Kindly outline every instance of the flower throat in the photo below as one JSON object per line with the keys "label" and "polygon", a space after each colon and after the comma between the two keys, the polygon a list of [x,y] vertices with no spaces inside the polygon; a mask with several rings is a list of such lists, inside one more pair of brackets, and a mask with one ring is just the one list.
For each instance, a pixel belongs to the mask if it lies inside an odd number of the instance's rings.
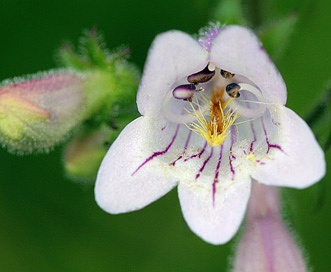
{"label": "flower throat", "polygon": [[205,110],[201,107],[198,101],[194,102],[190,102],[191,106],[191,110],[188,110],[188,113],[192,115],[196,121],[189,124],[187,127],[194,132],[202,137],[207,141],[210,146],[215,147],[222,145],[225,140],[228,136],[230,132],[230,128],[239,117],[240,115],[229,109],[228,105],[232,102],[232,98],[224,99],[225,95],[225,87],[215,87],[211,92],[211,96],[209,102],[204,95],[203,98],[207,105],[209,104],[209,109]]}
{"label": "flower throat", "polygon": [[[211,147],[216,147],[222,145],[231,132],[230,126],[240,124],[235,122],[239,117],[256,118],[263,115],[266,109],[263,97],[259,89],[252,85],[245,83],[236,83],[232,81],[235,75],[230,72],[217,68],[213,64],[208,64],[204,69],[199,72],[192,74],[187,77],[188,84],[182,84],[173,89],[172,96],[177,99],[188,101],[189,107],[184,107],[184,109],[191,117],[189,121],[183,121],[187,128],[191,130],[206,140]],[[241,91],[246,91],[254,95],[257,101],[238,100]],[[247,103],[255,103],[255,107],[251,107]],[[203,87],[199,84],[209,83]],[[217,79],[213,82],[210,82],[212,78]],[[206,87],[206,94],[203,93]]]}

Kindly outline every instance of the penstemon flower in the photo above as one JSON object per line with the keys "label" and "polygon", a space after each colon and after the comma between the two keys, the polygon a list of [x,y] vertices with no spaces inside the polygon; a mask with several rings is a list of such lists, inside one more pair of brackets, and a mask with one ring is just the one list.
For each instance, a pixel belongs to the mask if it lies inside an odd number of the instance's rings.
{"label": "penstemon flower", "polygon": [[233,272],[264,271],[282,271],[301,272],[308,271],[302,254],[298,246],[293,239],[282,219],[280,211],[280,204],[279,193],[276,187],[267,186],[253,182],[251,197],[249,201],[246,218],[246,225],[245,230],[238,245],[233,266]]}
{"label": "penstemon flower", "polygon": [[162,196],[177,185],[180,202],[184,217],[192,231],[209,243],[220,244],[227,242],[236,232],[243,218],[249,198],[252,178],[267,185],[304,188],[319,180],[325,172],[324,156],[311,131],[301,118],[284,106],[286,99],[286,86],[281,76],[256,37],[250,30],[239,26],[229,26],[221,28],[214,27],[202,32],[198,41],[186,34],[179,31],[170,31],[158,36],[152,45],[138,92],[137,101],[139,111],[142,116],[128,125],[113,144],[104,159],[99,171],[95,191],[97,203],[106,211],[113,214],[127,212],[139,209],[149,204]]}

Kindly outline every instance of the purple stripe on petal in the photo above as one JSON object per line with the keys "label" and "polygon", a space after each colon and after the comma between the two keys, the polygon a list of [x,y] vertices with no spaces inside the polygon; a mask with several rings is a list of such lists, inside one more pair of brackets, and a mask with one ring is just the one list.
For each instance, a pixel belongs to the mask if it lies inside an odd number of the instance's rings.
{"label": "purple stripe on petal", "polygon": [[184,148],[184,153],[187,148],[192,134],[192,131],[190,130],[188,135],[187,138]]}
{"label": "purple stripe on petal", "polygon": [[218,161],[216,168],[214,179],[212,186],[212,191],[213,207],[215,203],[216,188],[216,184],[220,181],[218,179],[220,167],[222,159],[223,151],[223,145],[221,145],[219,158]]}
{"label": "purple stripe on petal", "polygon": [[253,139],[251,143],[250,144],[250,152],[254,151],[253,150],[254,144],[257,140],[256,133],[253,122],[250,122],[250,126],[253,134]]}
{"label": "purple stripe on petal", "polygon": [[234,180],[235,172],[234,168],[232,164],[232,162],[235,158],[231,153],[232,149],[231,148],[229,155],[229,160],[230,170],[232,174],[232,178],[230,179]]}
{"label": "purple stripe on petal", "polygon": [[179,129],[180,125],[177,125],[175,133],[172,138],[170,143],[169,144],[164,150],[155,152],[142,163],[131,175],[132,176],[136,174],[143,166],[155,158],[159,156],[163,155],[168,152],[168,151],[173,144],[178,134]]}
{"label": "purple stripe on petal", "polygon": [[188,158],[187,158],[183,161],[185,162],[196,157],[201,158],[201,156],[205,151],[207,146],[207,142],[205,142],[205,143],[202,150],[200,152],[193,155]]}
{"label": "purple stripe on petal", "polygon": [[211,148],[211,149],[210,153],[208,157],[203,163],[202,167],[201,167],[196,175],[196,179],[195,177],[196,180],[199,178],[205,167],[213,155],[214,148]]}
{"label": "purple stripe on petal", "polygon": [[171,163],[170,164],[171,166],[175,166],[176,162],[183,158],[182,154],[181,156],[180,156],[175,160]]}
{"label": "purple stripe on petal", "polygon": [[218,182],[219,171],[222,158],[223,150],[223,145],[221,145],[220,152],[220,154],[216,168],[215,174],[214,181]]}
{"label": "purple stripe on petal", "polygon": [[268,148],[266,153],[268,154],[270,152],[271,148],[275,148],[283,152],[284,152],[281,147],[282,146],[280,146],[276,144],[271,144],[269,141],[269,140],[266,128],[264,122],[263,118],[261,118],[262,125],[266,140],[266,141]]}
{"label": "purple stripe on petal", "polygon": [[235,129],[233,125],[231,128],[231,145],[229,153],[229,160],[230,170],[232,174],[232,180],[234,180],[235,172],[234,168],[232,164],[233,160],[237,159],[236,158],[232,153],[232,148],[235,141],[236,130]]}
{"label": "purple stripe on petal", "polygon": [[[192,131],[189,131],[185,144],[184,149],[182,155],[181,155],[175,160],[171,163],[170,164],[171,166],[175,166],[176,162],[183,158],[183,156],[186,152],[188,146],[192,133]],[[185,159],[184,161],[186,161]]]}
{"label": "purple stripe on petal", "polygon": [[[250,147],[249,151],[252,152],[254,148],[254,144],[257,140],[256,132],[254,126],[253,122],[251,120],[250,125],[250,127],[253,135],[253,139],[251,143],[250,142]],[[248,100],[247,96],[244,92],[243,97],[246,100]],[[250,103],[246,103],[247,108],[251,108],[251,107]]]}

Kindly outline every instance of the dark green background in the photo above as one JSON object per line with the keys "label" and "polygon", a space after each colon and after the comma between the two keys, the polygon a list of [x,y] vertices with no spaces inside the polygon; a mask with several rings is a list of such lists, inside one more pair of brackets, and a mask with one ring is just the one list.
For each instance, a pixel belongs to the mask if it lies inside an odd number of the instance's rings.
{"label": "dark green background", "polygon": [[[4,150],[0,150],[0,271],[225,271],[234,246],[233,242],[223,246],[212,246],[202,241],[189,230],[182,217],[175,190],[149,207],[137,212],[116,216],[106,214],[98,208],[94,201],[93,186],[82,186],[65,178],[61,164],[61,146],[50,154],[19,157],[9,154]],[[211,19],[210,15],[217,1],[180,1],[176,0],[160,1],[134,1],[78,0],[72,1],[0,0],[0,80],[52,68],[55,64],[53,56],[56,49],[64,40],[77,41],[83,29],[96,26],[104,32],[108,45],[113,48],[124,43],[132,48],[132,60],[142,68],[150,44],[156,34],[171,29],[178,29],[194,34]],[[275,16],[294,11],[300,16],[298,27],[282,59],[276,63],[287,83],[289,94],[288,105],[304,117],[317,101],[331,76],[331,27],[330,18],[331,2],[327,0],[304,1],[300,0],[281,0],[264,3],[262,19],[272,20]],[[331,271],[330,251],[331,247],[331,198],[330,173],[321,184],[303,191],[286,190],[286,197],[289,208],[289,221],[310,256],[310,263],[315,271]],[[324,195],[323,202],[317,206],[316,197]],[[246,11],[252,7],[251,3],[245,2]]]}

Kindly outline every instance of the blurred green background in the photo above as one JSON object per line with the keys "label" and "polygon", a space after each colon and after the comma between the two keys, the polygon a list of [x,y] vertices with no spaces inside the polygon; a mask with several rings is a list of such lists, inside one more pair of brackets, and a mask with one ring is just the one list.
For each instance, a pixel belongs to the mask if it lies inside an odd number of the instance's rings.
{"label": "blurred green background", "polygon": [[[65,177],[61,163],[62,148],[58,147],[51,154],[20,157],[12,155],[1,149],[0,178],[0,271],[225,271],[234,248],[234,240],[225,246],[212,246],[202,241],[189,230],[181,214],[176,190],[141,211],[122,215],[109,215],[100,210],[94,202],[93,185],[82,185],[71,181]],[[175,0],[161,1],[144,0],[140,1],[73,0],[63,1],[31,0],[0,0],[0,80],[48,69],[55,67],[54,52],[64,40],[77,41],[83,29],[97,26],[104,34],[109,48],[124,44],[132,49],[132,60],[142,69],[149,46],[156,34],[171,29],[179,29],[193,34],[209,22],[217,1],[198,0],[186,1]],[[277,16],[295,12],[299,17],[298,26],[282,58],[276,62],[287,84],[289,92],[288,105],[302,116],[306,116],[320,98],[331,76],[331,22],[330,18],[331,2],[327,0],[276,0],[265,3],[261,0],[263,12],[259,19],[272,21]],[[331,199],[330,172],[321,184],[302,191],[286,190],[286,197],[289,208],[288,216],[291,227],[297,234],[309,257],[309,262],[314,271],[331,271],[330,249],[331,245]],[[243,1],[247,12],[260,1]],[[330,162],[330,150],[327,155]],[[317,202],[318,197],[323,201]]]}

